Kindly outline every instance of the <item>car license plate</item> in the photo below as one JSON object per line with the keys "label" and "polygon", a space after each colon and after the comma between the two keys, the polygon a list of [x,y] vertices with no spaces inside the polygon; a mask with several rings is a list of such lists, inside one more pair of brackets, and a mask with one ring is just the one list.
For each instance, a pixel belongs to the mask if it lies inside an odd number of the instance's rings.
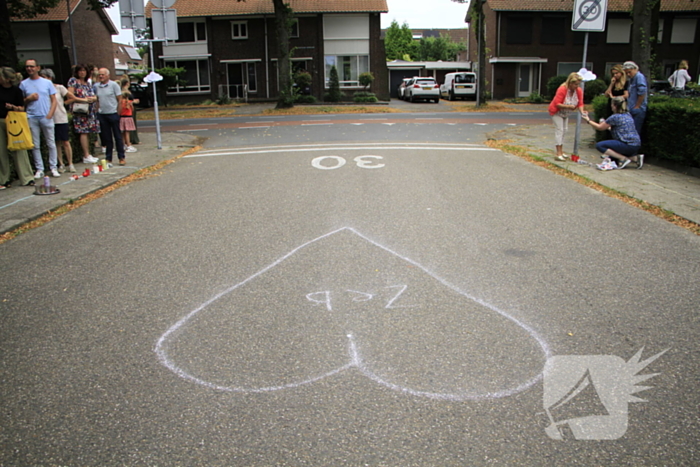
{"label": "car license plate", "polygon": [[424,87],[421,89],[428,91],[426,90],[430,90],[433,88],[431,87]]}

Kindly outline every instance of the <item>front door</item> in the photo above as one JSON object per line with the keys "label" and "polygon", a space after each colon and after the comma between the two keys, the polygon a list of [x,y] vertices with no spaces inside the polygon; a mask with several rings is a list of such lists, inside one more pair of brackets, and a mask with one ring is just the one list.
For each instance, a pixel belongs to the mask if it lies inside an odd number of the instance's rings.
{"label": "front door", "polygon": [[533,80],[532,78],[533,66],[530,64],[519,64],[518,69],[518,82],[517,97],[528,97],[532,92],[532,84]]}

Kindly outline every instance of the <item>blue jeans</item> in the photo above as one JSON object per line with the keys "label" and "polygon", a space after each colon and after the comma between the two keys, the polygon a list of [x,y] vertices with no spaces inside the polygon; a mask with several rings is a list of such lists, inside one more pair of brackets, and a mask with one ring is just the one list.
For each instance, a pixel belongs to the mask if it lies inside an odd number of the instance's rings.
{"label": "blue jeans", "polygon": [[642,133],[642,129],[645,118],[646,113],[646,109],[640,109],[630,109],[629,112],[633,118],[635,126],[637,132],[641,138]]}
{"label": "blue jeans", "polygon": [[43,133],[49,152],[49,165],[52,170],[57,168],[57,151],[55,143],[54,128],[54,121],[41,117],[27,117],[31,131],[34,147],[32,153],[36,169],[44,172],[44,165],[40,149],[41,145],[41,134]]}
{"label": "blue jeans", "polygon": [[103,114],[97,113],[101,128],[101,132],[100,136],[102,145],[103,143],[106,147],[106,160],[111,162],[114,148],[114,144],[116,141],[116,148],[118,157],[120,160],[125,159],[124,144],[123,146],[122,134],[119,127],[120,118],[117,113],[111,114]]}
{"label": "blue jeans", "polygon": [[635,156],[638,152],[641,146],[635,146],[616,140],[604,140],[596,143],[596,149],[601,153],[605,153],[609,149],[610,149],[624,156],[629,157]]}

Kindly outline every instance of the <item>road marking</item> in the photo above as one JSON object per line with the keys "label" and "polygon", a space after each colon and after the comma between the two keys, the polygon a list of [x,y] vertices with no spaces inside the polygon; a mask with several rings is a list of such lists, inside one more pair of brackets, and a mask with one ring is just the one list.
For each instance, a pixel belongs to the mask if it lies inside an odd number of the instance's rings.
{"label": "road marking", "polygon": [[[176,322],[157,341],[154,350],[160,363],[180,377],[202,386],[218,391],[248,393],[261,393],[299,387],[310,384],[351,369],[355,369],[374,382],[395,391],[419,397],[450,401],[483,400],[508,397],[529,389],[542,379],[544,368],[536,375],[524,381],[514,381],[509,388],[493,391],[473,389],[469,392],[459,388],[457,393],[424,391],[397,384],[373,372],[371,362],[368,366],[362,359],[359,347],[352,332],[347,333],[347,363],[320,375],[310,376],[305,379],[275,386],[244,387],[220,384],[192,375],[193,369],[182,369],[168,353],[170,340],[187,331],[188,322],[199,313],[234,291],[253,281],[260,276],[275,268],[302,250],[333,235],[346,231],[355,235],[384,252],[397,257],[458,294],[518,326],[524,331],[538,344],[545,361],[552,355],[547,343],[534,329],[504,311],[485,301],[462,290],[436,275],[420,264],[372,240],[351,227],[343,227],[302,244],[242,281],[213,296]],[[307,300],[326,306],[327,311],[333,311],[330,300],[331,290],[306,294]],[[401,291],[390,301],[389,306],[405,289],[404,285],[388,287],[390,288],[401,287]],[[326,300],[314,300],[317,295],[323,295]]]}
{"label": "road marking", "polygon": [[300,126],[317,126],[330,125],[334,125],[334,123],[304,123]]}
{"label": "road marking", "polygon": [[269,129],[270,128],[269,124],[268,126],[259,126],[241,127],[237,128],[240,129],[258,129],[260,128],[265,129]]}
{"label": "road marking", "polygon": [[209,131],[208,127],[207,129],[196,129],[180,130],[176,130],[176,132],[183,132],[187,133],[192,132],[205,131]]}
{"label": "road marking", "polygon": [[[241,155],[291,152],[311,152],[326,151],[349,150],[370,150],[374,151],[385,150],[423,150],[431,148],[424,146],[393,146],[383,147],[371,145],[373,146],[339,146],[317,147],[302,147],[283,149],[263,149],[249,150],[245,149],[220,152],[194,153],[183,158],[196,158]],[[440,147],[441,150],[450,151],[501,151],[498,149],[483,147]]]}
{"label": "road marking", "polygon": [[208,123],[200,123],[196,124],[189,124],[189,126],[198,126],[211,125]]}

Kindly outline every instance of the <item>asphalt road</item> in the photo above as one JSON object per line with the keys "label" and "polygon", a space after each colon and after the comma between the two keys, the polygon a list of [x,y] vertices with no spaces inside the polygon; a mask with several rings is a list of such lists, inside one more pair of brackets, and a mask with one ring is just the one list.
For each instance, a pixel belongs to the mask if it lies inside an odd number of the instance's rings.
{"label": "asphalt road", "polygon": [[[698,324],[700,239],[685,230],[514,157],[480,145],[484,133],[512,121],[482,125],[410,119],[369,123],[344,117],[331,125],[271,125],[267,128],[218,128],[204,149],[164,168],[158,175],[131,184],[0,247],[6,274],[1,286],[0,343],[1,360],[0,465],[216,465],[229,466],[312,465],[430,466],[505,465],[698,465]],[[647,402],[629,402],[634,383],[651,388],[636,395]],[[642,360],[667,351],[653,361],[635,365],[638,351]],[[642,382],[634,374],[659,374]]]}

